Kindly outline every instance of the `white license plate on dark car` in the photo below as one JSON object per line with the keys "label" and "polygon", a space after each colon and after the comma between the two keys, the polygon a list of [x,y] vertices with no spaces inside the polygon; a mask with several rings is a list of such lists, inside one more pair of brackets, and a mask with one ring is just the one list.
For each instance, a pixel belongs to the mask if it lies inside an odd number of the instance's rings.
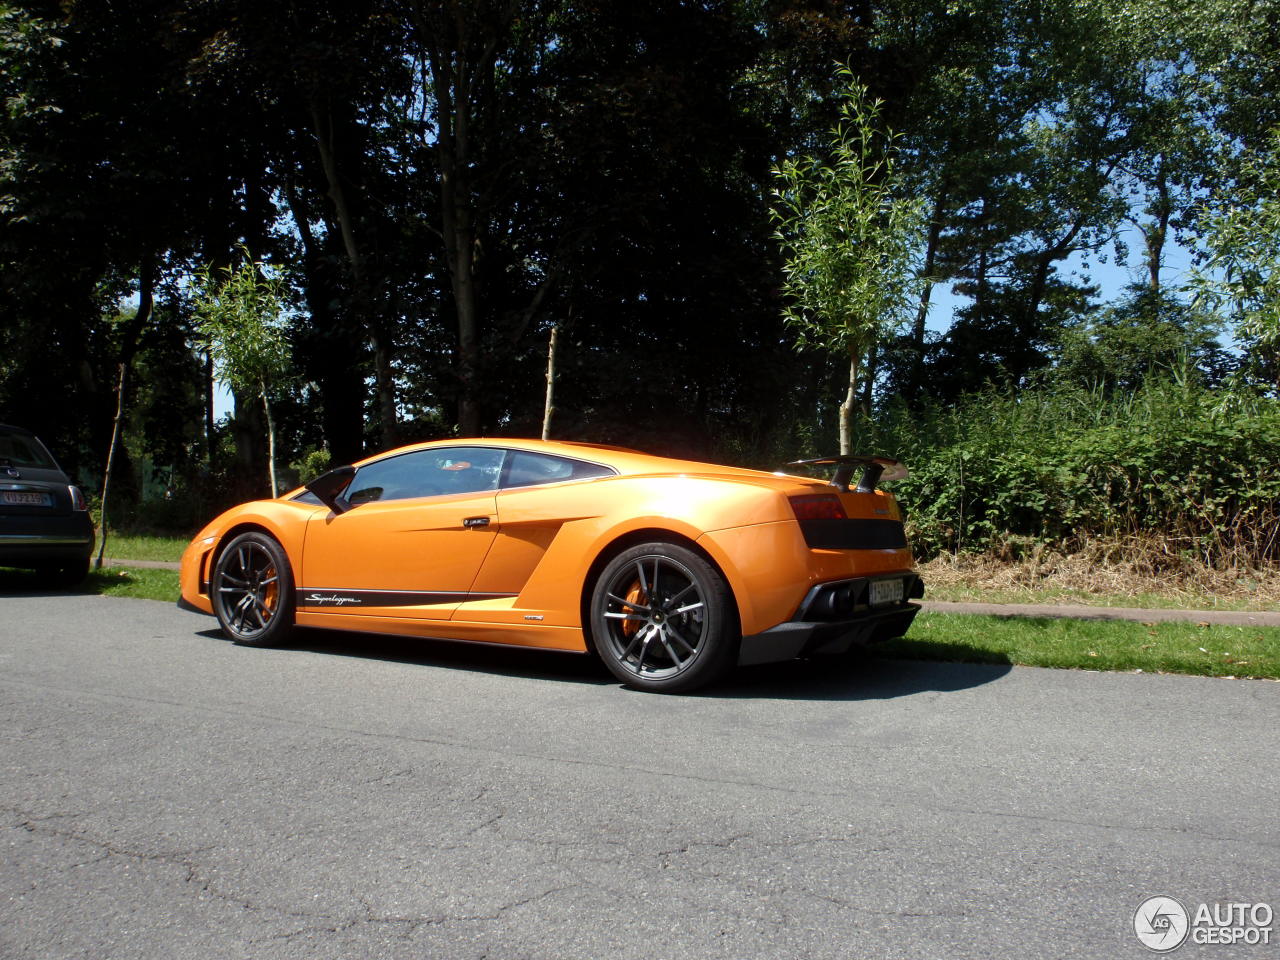
{"label": "white license plate on dark car", "polygon": [[872,581],[870,585],[869,601],[871,606],[902,602],[904,598],[904,587],[902,578]]}
{"label": "white license plate on dark car", "polygon": [[11,505],[36,506],[49,506],[51,501],[47,494],[31,492],[5,491],[0,491],[0,503]]}

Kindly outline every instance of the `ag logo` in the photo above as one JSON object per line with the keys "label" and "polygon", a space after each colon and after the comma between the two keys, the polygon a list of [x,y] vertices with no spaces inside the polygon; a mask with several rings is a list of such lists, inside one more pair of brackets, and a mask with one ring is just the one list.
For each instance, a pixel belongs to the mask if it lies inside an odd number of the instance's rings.
{"label": "ag logo", "polygon": [[1136,910],[1133,920],[1134,932],[1143,945],[1156,952],[1172,951],[1184,942],[1189,930],[1189,915],[1181,903],[1172,897],[1156,896],[1147,899]]}

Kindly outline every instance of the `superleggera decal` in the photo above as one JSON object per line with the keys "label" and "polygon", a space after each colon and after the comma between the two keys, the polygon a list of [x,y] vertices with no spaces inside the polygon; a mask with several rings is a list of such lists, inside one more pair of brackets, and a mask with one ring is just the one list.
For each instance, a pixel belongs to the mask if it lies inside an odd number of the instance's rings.
{"label": "superleggera decal", "polygon": [[396,591],[309,589],[299,590],[297,603],[298,607],[374,607],[419,606],[458,603],[467,601],[511,597],[515,594],[420,591]]}

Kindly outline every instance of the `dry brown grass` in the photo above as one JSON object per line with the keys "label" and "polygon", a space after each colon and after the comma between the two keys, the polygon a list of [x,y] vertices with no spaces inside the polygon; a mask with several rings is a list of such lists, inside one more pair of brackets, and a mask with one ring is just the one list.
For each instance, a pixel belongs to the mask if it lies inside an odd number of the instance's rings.
{"label": "dry brown grass", "polygon": [[937,600],[984,600],[989,602],[1060,603],[1205,609],[1280,610],[1280,569],[1245,564],[1209,566],[1195,549],[1153,537],[1131,536],[1109,540],[1087,540],[1071,551],[1013,539],[985,554],[942,555],[919,566],[927,585],[927,598]]}

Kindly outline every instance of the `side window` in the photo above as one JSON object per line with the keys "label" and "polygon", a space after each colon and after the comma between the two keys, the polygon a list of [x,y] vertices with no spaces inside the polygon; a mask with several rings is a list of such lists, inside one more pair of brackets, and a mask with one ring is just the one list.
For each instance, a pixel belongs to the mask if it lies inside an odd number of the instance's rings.
{"label": "side window", "polygon": [[421,450],[389,457],[366,465],[359,469],[346,495],[352,506],[372,501],[409,499],[496,490],[505,453],[503,449],[487,448],[456,447]]}
{"label": "side window", "polygon": [[504,489],[615,475],[615,470],[600,465],[561,457],[522,451],[513,451],[504,483]]}

